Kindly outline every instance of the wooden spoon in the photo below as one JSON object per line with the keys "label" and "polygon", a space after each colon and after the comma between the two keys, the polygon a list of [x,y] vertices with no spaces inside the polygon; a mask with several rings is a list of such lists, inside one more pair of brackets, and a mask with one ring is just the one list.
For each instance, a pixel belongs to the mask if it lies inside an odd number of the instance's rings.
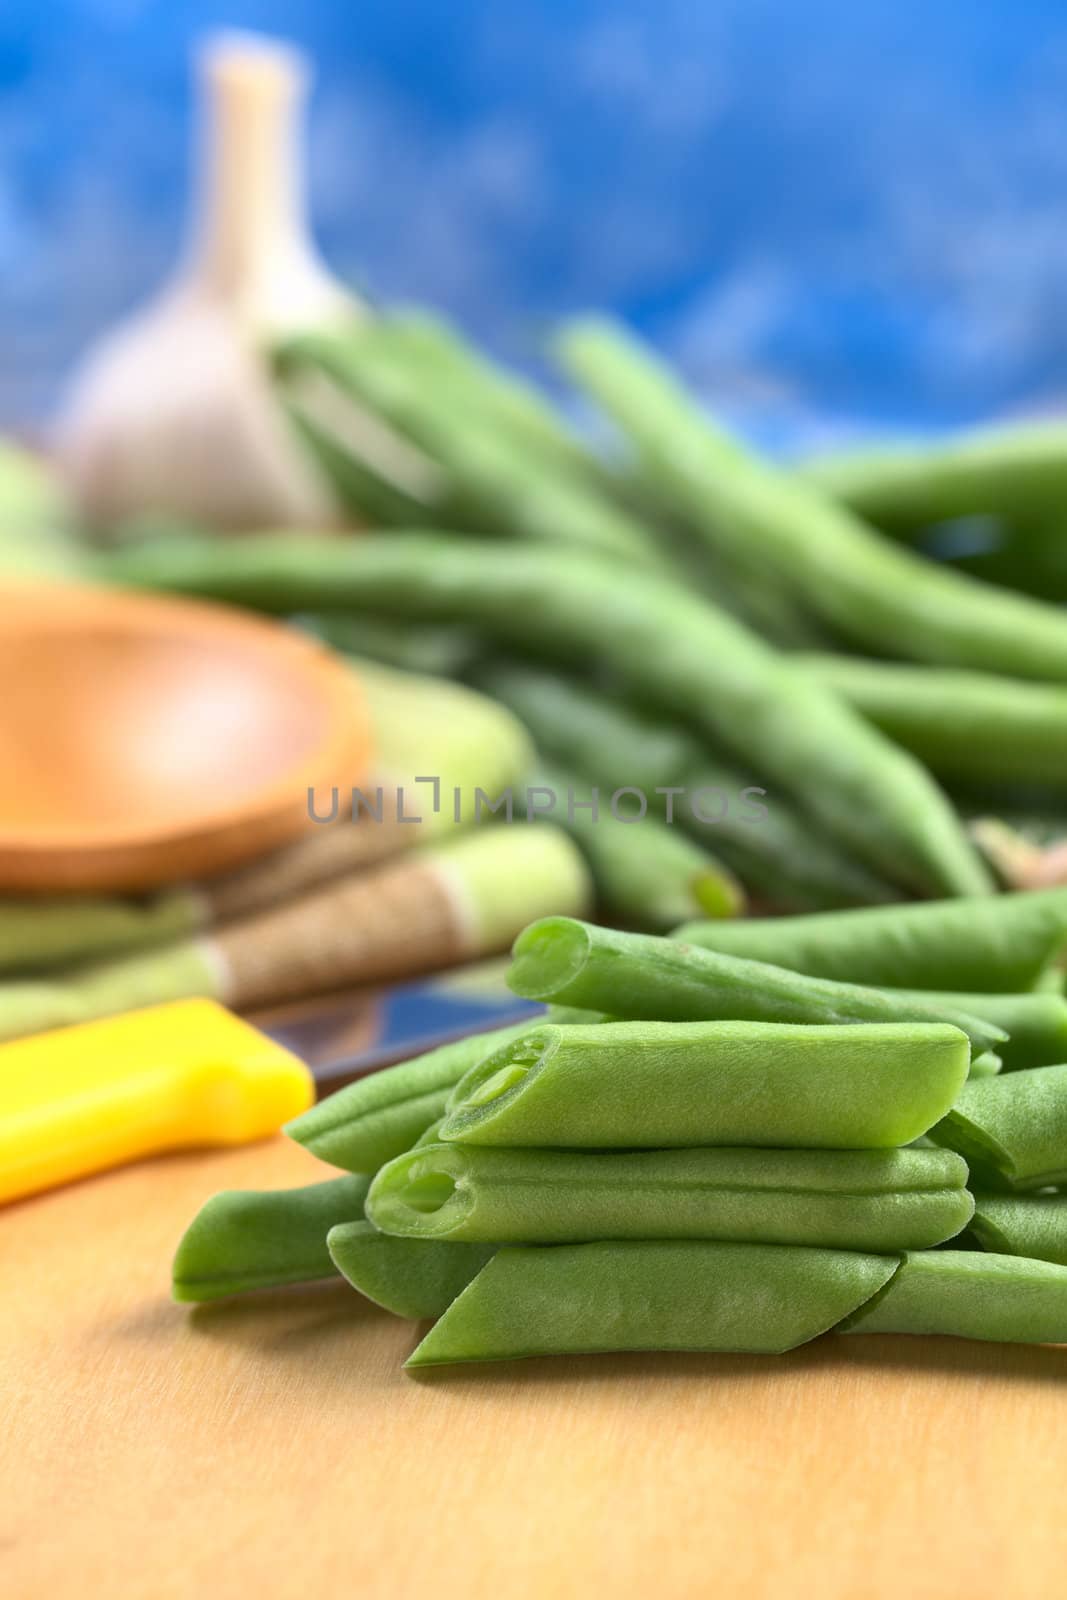
{"label": "wooden spoon", "polygon": [[0,587],[0,890],[140,890],[229,868],[292,839],[308,826],[308,789],[320,790],[319,814],[329,810],[329,786],[357,784],[365,777],[370,753],[369,723],[353,673],[315,643],[283,627],[221,606],[73,585],[36,585],[11,581]]}

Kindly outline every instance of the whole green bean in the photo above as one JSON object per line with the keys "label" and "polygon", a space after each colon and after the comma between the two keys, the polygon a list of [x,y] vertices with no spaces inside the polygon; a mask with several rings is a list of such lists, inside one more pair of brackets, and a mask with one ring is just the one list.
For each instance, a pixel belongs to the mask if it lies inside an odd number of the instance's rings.
{"label": "whole green bean", "polygon": [[773,963],[817,976],[868,984],[984,993],[1015,992],[1035,988],[1067,946],[1067,887],[979,898],[856,909],[782,918],[687,924],[675,931],[676,939],[730,955]]}
{"label": "whole green bean", "polygon": [[1067,494],[1067,429],[1061,421],[977,430],[934,442],[844,453],[808,462],[803,466],[804,477],[864,519],[896,531],[905,531],[962,516],[981,514],[1029,515],[1060,506]]}
{"label": "whole green bean", "polygon": [[1067,1343],[1067,1268],[1040,1261],[973,1251],[938,1250],[907,1254],[898,1272],[883,1290],[852,1315],[839,1332],[935,1334],[1004,1342]]}
{"label": "whole green bean", "polygon": [[611,914],[637,926],[665,932],[686,916],[737,916],[746,904],[740,884],[710,850],[653,815],[631,820],[610,810],[612,791],[589,785],[574,773],[553,764],[541,763],[531,778],[528,794],[539,789],[556,799],[550,816],[574,838],[590,869],[600,904]]}
{"label": "whole green bean", "polygon": [[364,1296],[396,1315],[416,1320],[439,1316],[494,1255],[495,1246],[396,1238],[382,1233],[366,1222],[358,1221],[333,1226],[324,1240],[335,1270]]}
{"label": "whole green bean", "polygon": [[616,1022],[587,1027],[543,1025],[494,1052],[464,1076],[439,1134],[443,1142],[585,1149],[681,1148],[726,1145],[819,1149],[878,1149],[909,1143],[930,1129],[952,1106],[967,1077],[970,1055],[967,1039],[957,1028],[933,1022],[828,1026],[724,1021],[716,1022]]}
{"label": "whole green bean", "polygon": [[987,1251],[1048,1261],[1067,1267],[1067,1194],[1020,1195],[994,1195],[980,1194],[975,1197],[975,1210],[969,1230]]}
{"label": "whole green bean", "polygon": [[826,1332],[878,1292],[897,1270],[898,1257],[810,1248],[686,1241],[618,1241],[544,1247],[512,1246],[501,1249],[441,1317],[406,1362],[407,1367],[557,1354],[633,1351],[720,1351],[782,1353]]}
{"label": "whole green bean", "polygon": [[964,1031],[978,1054],[998,1045],[1005,1037],[1002,1028],[951,1007],[889,996],[888,992],[819,978],[648,935],[629,933],[561,917],[548,917],[529,925],[515,942],[507,982],[516,993],[530,1000],[550,1000],[602,1011],[621,1018],[678,1022],[721,1019],[790,1023],[944,1022]]}
{"label": "whole green bean", "polygon": [[1067,1064],[1023,1070],[997,1077],[968,1082],[962,1088],[951,1111],[930,1131],[931,1139],[962,1154],[972,1168],[976,1188],[1036,1189],[1067,1181]]}
{"label": "whole green bean", "polygon": [[366,1075],[326,1097],[286,1125],[283,1131],[321,1160],[349,1171],[373,1172],[395,1156],[407,1151],[429,1124],[444,1114],[450,1090],[475,1063],[504,1043],[527,1032],[537,1018],[447,1043],[410,1060]]}
{"label": "whole green bean", "polygon": [[566,330],[559,346],[565,366],[618,422],[637,447],[646,472],[667,501],[693,520],[712,544],[749,554],[758,551],[774,571],[789,580],[802,602],[845,637],[888,654],[1059,682],[1067,681],[1067,620],[1059,608],[991,586],[929,561],[887,539],[809,481],[758,460],[705,418],[665,367],[619,328],[591,321]]}
{"label": "whole green bean", "polygon": [[376,330],[367,327],[339,339],[333,330],[301,334],[284,344],[276,358],[283,387],[297,394],[309,375],[332,388],[341,407],[353,401],[399,432],[405,443],[424,453],[439,473],[438,493],[430,496],[428,511],[470,531],[583,546],[640,567],[660,567],[664,563],[645,527],[600,491],[588,473],[571,469],[559,458],[546,473],[542,455],[509,430],[491,424],[473,427],[468,408],[380,347]]}
{"label": "whole green bean", "polygon": [[173,1297],[180,1302],[206,1301],[241,1292],[331,1277],[337,1272],[327,1248],[327,1233],[336,1224],[362,1218],[370,1177],[347,1175],[309,1186],[281,1191],[232,1191],[217,1193],[202,1207],[182,1237],[173,1262]]}
{"label": "whole green bean", "polygon": [[367,1203],[367,1218],[384,1232],[405,1237],[507,1243],[570,1243],[614,1239],[696,1238],[886,1251],[931,1247],[957,1234],[973,1216],[965,1162],[946,1151],[909,1149],[817,1152],[757,1149],[698,1149],[592,1154],[543,1149],[504,1149],[431,1143],[393,1160],[376,1175]]}
{"label": "whole green bean", "polygon": [[542,667],[497,660],[478,667],[471,675],[476,685],[508,707],[523,722],[544,754],[603,786],[609,794],[625,788],[638,788],[666,819],[722,855],[744,882],[774,906],[796,909],[817,909],[874,903],[899,898],[898,893],[827,837],[780,792],[769,794],[754,773],[747,774],[718,757],[712,758],[695,735],[677,723],[646,714],[588,686]]}
{"label": "whole green bean", "polygon": [[959,1010],[983,1019],[1006,1032],[1007,1038],[996,1047],[1007,1071],[1057,1064],[1067,1060],[1067,1000],[1061,992],[1029,992],[1018,994],[982,994],[887,988],[885,993],[908,1001]]}
{"label": "whole green bean", "polygon": [[1005,783],[1045,785],[1062,790],[1067,783],[1067,688],[1027,682],[988,673],[918,666],[835,655],[802,655],[795,659],[944,780],[987,780],[992,772]]}
{"label": "whole green bean", "polygon": [[445,537],[387,535],[343,542],[302,536],[218,541],[176,541],[113,553],[99,562],[98,572],[117,581],[203,593],[284,612],[359,608],[405,617],[468,623],[519,645],[612,669],[651,700],[754,761],[799,798],[805,809],[868,864],[922,890],[982,894],[991,883],[947,802],[920,766],[810,677],[798,673],[754,635],[714,607],[657,574],[632,572],[567,548],[505,547]]}

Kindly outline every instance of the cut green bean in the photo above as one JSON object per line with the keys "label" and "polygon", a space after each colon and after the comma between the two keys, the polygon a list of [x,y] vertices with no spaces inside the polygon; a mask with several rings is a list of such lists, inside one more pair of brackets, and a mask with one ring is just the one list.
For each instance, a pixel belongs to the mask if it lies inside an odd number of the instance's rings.
{"label": "cut green bean", "polygon": [[1067,1343],[1067,1268],[1046,1262],[974,1251],[939,1250],[907,1254],[898,1272],[886,1286],[853,1315],[839,1331],[849,1333],[887,1333],[936,1334],[999,1342]]}
{"label": "cut green bean", "polygon": [[425,1145],[389,1163],[376,1175],[367,1203],[367,1218],[384,1232],[406,1237],[508,1243],[572,1243],[614,1239],[706,1239],[887,1251],[932,1247],[958,1234],[973,1216],[965,1162],[949,1151],[907,1149],[817,1152],[757,1149],[700,1149],[594,1154],[542,1149],[499,1149],[440,1143]]}
{"label": "cut green bean", "polygon": [[637,787],[667,820],[720,854],[746,884],[770,904],[786,909],[818,909],[876,903],[899,898],[899,893],[824,834],[779,789],[767,791],[758,773],[743,770],[706,750],[694,734],[676,722],[649,715],[544,667],[498,661],[479,667],[472,676],[475,684],[511,709],[527,727],[539,750],[599,785],[608,793]]}
{"label": "cut green bean", "polygon": [[799,1247],[682,1241],[660,1242],[619,1241],[545,1247],[510,1246],[500,1250],[436,1323],[407,1361],[408,1367],[558,1354],[651,1351],[784,1352],[824,1333],[875,1295],[898,1269],[897,1257]]}
{"label": "cut green bean", "polygon": [[128,549],[99,559],[98,573],[111,580],[205,594],[283,612],[358,609],[426,621],[463,623],[536,653],[608,668],[655,704],[752,760],[862,860],[894,880],[927,892],[982,895],[992,884],[947,801],[920,765],[827,691],[714,606],[657,573],[634,572],[569,548],[505,547],[445,536],[392,534],[342,542],[302,536],[174,541]]}
{"label": "cut green bean", "polygon": [[516,993],[528,999],[549,1000],[601,1010],[621,1018],[674,1021],[725,1019],[788,1023],[909,1022],[946,1022],[965,1032],[978,1054],[998,1045],[1006,1035],[994,1024],[950,1007],[890,997],[887,992],[809,976],[761,962],[749,961],[665,939],[605,928],[563,917],[549,917],[529,925],[516,940],[507,982]]}
{"label": "cut green bean", "polygon": [[381,1233],[367,1222],[357,1221],[332,1227],[324,1242],[335,1269],[364,1296],[396,1315],[415,1320],[438,1317],[482,1269],[494,1253],[496,1246],[395,1238]]}
{"label": "cut green bean", "polygon": [[1033,991],[1017,994],[977,994],[970,992],[886,988],[885,993],[911,1002],[955,1009],[983,1019],[1004,1031],[1008,1037],[997,1045],[997,1053],[1008,1071],[1067,1062],[1067,998],[1058,991]]}
{"label": "cut green bean", "polygon": [[572,836],[588,863],[601,906],[613,915],[637,926],[665,932],[687,916],[727,917],[739,915],[745,904],[743,889],[723,864],[693,839],[652,815],[635,819],[611,811],[612,791],[601,792],[570,771],[542,763],[531,779],[533,791],[538,788],[555,797],[551,817]]}
{"label": "cut green bean", "polygon": [[996,1195],[980,1194],[975,1197],[975,1210],[969,1230],[987,1251],[1048,1261],[1067,1267],[1067,1194],[1019,1195]]}
{"label": "cut green bean", "polygon": [[328,1278],[337,1272],[327,1248],[327,1234],[334,1225],[363,1218],[369,1176],[347,1175],[320,1183],[283,1191],[229,1191],[216,1194],[201,1208],[183,1236],[173,1261],[173,1297],[180,1302],[200,1302],[249,1291]]}
{"label": "cut green bean", "polygon": [[286,1125],[284,1132],[320,1159],[349,1171],[372,1172],[411,1147],[428,1125],[444,1114],[450,1090],[476,1062],[508,1040],[519,1037],[535,1024],[528,1021],[452,1041],[411,1060],[362,1077],[325,1098]]}
{"label": "cut green bean", "polygon": [[620,328],[591,321],[566,330],[559,346],[566,369],[582,383],[635,443],[645,472],[662,496],[698,527],[712,546],[750,560],[757,551],[776,575],[789,582],[801,603],[845,637],[890,655],[1058,682],[1067,681],[1067,618],[1058,607],[988,585],[926,559],[885,538],[814,484],[753,457],[738,442],[710,423],[664,366]]}
{"label": "cut green bean", "polygon": [[906,748],[945,781],[987,781],[992,772],[1005,784],[1046,785],[1062,791],[1067,783],[1067,688],[1021,681],[988,673],[935,668],[833,655],[805,655],[795,658],[829,688],[843,697],[884,733]]}
{"label": "cut green bean", "polygon": [[979,1078],[997,1076],[1003,1069],[1003,1057],[996,1052],[990,1050],[976,1056],[972,1054],[968,1078]]}
{"label": "cut green bean", "polygon": [[734,956],[773,963],[816,976],[865,984],[984,993],[1015,992],[1036,988],[1067,945],[1067,887],[962,900],[937,901],[778,918],[685,924],[674,933],[676,939]]}
{"label": "cut green bean", "polygon": [[844,1027],[738,1022],[618,1022],[589,1027],[543,1025],[494,1052],[464,1077],[440,1132],[441,1140],[477,1144],[588,1149],[680,1148],[727,1145],[820,1149],[875,1149],[907,1144],[931,1128],[952,1106],[967,1077],[970,1055],[966,1037],[958,1028],[936,1023],[851,1024]]}
{"label": "cut green bean", "polygon": [[964,1084],[953,1108],[930,1134],[936,1142],[958,1151],[969,1162],[977,1188],[1036,1189],[1067,1181],[1067,1064],[1030,1069]]}

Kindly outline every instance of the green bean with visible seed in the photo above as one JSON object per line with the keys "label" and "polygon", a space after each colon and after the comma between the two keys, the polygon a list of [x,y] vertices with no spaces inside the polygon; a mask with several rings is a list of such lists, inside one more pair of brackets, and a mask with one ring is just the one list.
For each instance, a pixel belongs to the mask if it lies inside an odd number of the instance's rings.
{"label": "green bean with visible seed", "polygon": [[449,1093],[473,1064],[502,1044],[521,1035],[534,1025],[535,1019],[450,1042],[403,1063],[364,1076],[323,1099],[286,1125],[285,1132],[319,1159],[350,1171],[372,1172],[410,1148],[428,1126],[444,1114]]}
{"label": "green bean with visible seed", "polygon": [[439,1143],[419,1147],[388,1164],[376,1175],[367,1203],[367,1219],[384,1232],[405,1237],[505,1243],[568,1243],[615,1239],[696,1238],[886,1251],[931,1247],[959,1233],[974,1212],[964,1160],[947,1151],[909,1149],[818,1152],[733,1148],[591,1154],[539,1149],[500,1149]]}
{"label": "green bean with visible seed", "polygon": [[230,541],[170,541],[99,557],[96,571],[112,580],[206,594],[284,612],[359,608],[428,621],[465,623],[521,645],[612,669],[649,698],[749,758],[795,794],[806,810],[869,865],[921,890],[966,894],[986,893],[991,883],[947,801],[921,767],[807,675],[798,673],[742,625],[658,574],[633,572],[566,548],[489,545],[440,536],[391,534],[348,541],[279,536]]}
{"label": "green bean with visible seed", "polygon": [[965,1083],[971,1058],[966,1036],[958,1029],[942,1023],[855,1024],[831,1026],[722,1021],[718,1022],[610,1022],[590,1027],[541,1025],[489,1055],[462,1078],[439,1134],[442,1142],[577,1149],[654,1149],[730,1145],[817,1149],[880,1149],[912,1142],[945,1116]]}

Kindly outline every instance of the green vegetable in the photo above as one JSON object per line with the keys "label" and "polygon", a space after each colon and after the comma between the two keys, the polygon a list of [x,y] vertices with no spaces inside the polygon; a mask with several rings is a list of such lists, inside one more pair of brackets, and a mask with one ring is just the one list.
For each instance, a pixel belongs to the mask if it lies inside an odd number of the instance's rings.
{"label": "green vegetable", "polygon": [[708,1239],[821,1246],[875,1251],[930,1247],[958,1233],[973,1215],[965,1162],[946,1151],[909,1149],[817,1152],[756,1149],[699,1149],[593,1154],[537,1149],[495,1149],[434,1143],[398,1157],[377,1173],[367,1203],[367,1217],[382,1232],[410,1237],[507,1243],[568,1243],[614,1239]]}
{"label": "green vegetable", "polygon": [[740,1145],[817,1149],[877,1149],[908,1143],[925,1132],[950,1109],[966,1079],[970,1056],[967,1038],[958,1028],[933,1022],[819,1026],[728,1021],[695,1023],[619,1022],[587,1027],[542,1025],[490,1054],[462,1078],[440,1133],[442,1140],[497,1145],[625,1149]]}
{"label": "green vegetable", "polygon": [[865,904],[898,898],[885,882],[825,836],[776,788],[771,794],[754,775],[706,752],[697,736],[674,721],[648,715],[591,688],[543,668],[497,661],[478,668],[473,681],[519,716],[544,754],[601,786],[608,795],[625,788],[638,788],[658,812],[716,852],[767,902],[784,908],[813,909]]}
{"label": "green vegetable", "polygon": [[687,915],[736,916],[744,909],[744,894],[736,880],[713,855],[679,830],[651,815],[630,821],[622,808],[617,816],[611,809],[612,790],[599,791],[563,768],[541,765],[532,777],[528,795],[540,788],[556,799],[550,816],[573,837],[589,866],[601,905],[615,916],[639,926],[665,931]]}
{"label": "green vegetable", "polygon": [[897,1258],[863,1253],[736,1243],[619,1241],[545,1247],[503,1247],[450,1306],[406,1362],[408,1367],[542,1355],[642,1350],[784,1352],[829,1330],[884,1286],[897,1268]]}
{"label": "green vegetable", "polygon": [[508,985],[522,997],[596,1009],[621,1018],[676,1021],[743,1019],[768,1022],[838,1024],[852,1022],[946,1022],[965,1032],[978,1054],[1003,1040],[1003,1029],[953,1008],[889,995],[881,991],[814,977],[653,936],[622,932],[563,917],[549,917],[529,925],[515,941]]}
{"label": "green vegetable", "polygon": [[229,1191],[216,1194],[198,1212],[180,1242],[173,1263],[173,1297],[179,1301],[207,1301],[236,1293],[331,1277],[336,1273],[326,1243],[328,1231],[336,1224],[362,1218],[370,1177],[348,1175],[309,1186],[284,1191]]}
{"label": "green vegetable", "polygon": [[968,1078],[978,1078],[998,1075],[1003,1069],[1003,1060],[1001,1055],[993,1051],[986,1051],[976,1056],[972,1054]]}
{"label": "green vegetable", "polygon": [[1067,492],[1067,428],[1060,421],[984,429],[931,443],[851,452],[807,463],[805,477],[860,516],[898,532],[971,514],[1028,515],[1060,507]]}
{"label": "green vegetable", "polygon": [[325,1098],[286,1125],[284,1132],[320,1159],[345,1170],[375,1172],[389,1160],[409,1149],[428,1126],[443,1115],[450,1090],[472,1066],[505,1042],[523,1036],[535,1023],[527,1021],[452,1041],[405,1062],[362,1077]]}
{"label": "green vegetable", "polygon": [[493,1256],[496,1247],[396,1238],[380,1233],[367,1222],[355,1221],[332,1227],[324,1242],[334,1267],[363,1295],[394,1314],[413,1320],[439,1316]]}
{"label": "green vegetable", "polygon": [[964,1084],[953,1108],[931,1133],[932,1139],[961,1153],[971,1166],[976,1187],[1035,1189],[1067,1181],[1067,1064],[1030,1069]]}
{"label": "green vegetable", "polygon": [[746,628],[662,576],[634,571],[563,548],[492,546],[440,536],[391,534],[343,542],[306,536],[250,538],[230,542],[185,540],[117,552],[100,562],[100,574],[117,581],[174,588],[281,611],[367,609],[404,618],[465,623],[540,653],[614,670],[650,701],[692,722],[704,734],[724,741],[792,792],[812,816],[867,863],[898,881],[929,891],[984,894],[990,882],[948,803],[917,764],[807,675],[799,674]]}
{"label": "green vegetable", "polygon": [[1009,993],[1038,987],[1046,970],[1067,947],[1067,887],[968,900],[938,901],[813,914],[788,918],[686,924],[675,932],[676,939],[730,955],[782,965],[809,974],[858,983],[938,990]]}
{"label": "green vegetable", "polygon": [[711,545],[752,558],[757,551],[771,571],[790,583],[799,599],[832,628],[864,647],[892,655],[1052,681],[1067,682],[1067,619],[1058,608],[977,582],[892,543],[810,482],[756,459],[703,416],[665,367],[624,332],[603,322],[572,326],[559,343],[564,364],[619,423],[638,450],[642,468],[664,500],[698,525]]}
{"label": "green vegetable", "polygon": [[1061,992],[1050,991],[1015,994],[977,994],[969,992],[942,992],[917,989],[897,990],[888,987],[884,992],[894,998],[913,1003],[958,1010],[982,1019],[1004,1031],[1008,1037],[996,1047],[1007,1071],[1057,1064],[1067,1060],[1067,1000]]}
{"label": "green vegetable", "polygon": [[942,779],[987,781],[992,773],[1003,783],[1046,785],[1062,790],[1067,783],[1067,688],[1021,681],[986,673],[936,668],[831,655],[805,655],[796,659],[830,689],[842,696],[884,733],[910,751]]}
{"label": "green vegetable", "polygon": [[1019,1195],[994,1195],[980,1194],[975,1197],[975,1211],[969,1229],[987,1251],[1048,1261],[1067,1267],[1067,1194]]}
{"label": "green vegetable", "polygon": [[101,896],[0,897],[0,973],[50,969],[90,957],[100,957],[135,946],[142,947],[164,943],[196,930],[207,920],[208,906],[194,890],[169,890],[144,901]]}
{"label": "green vegetable", "polygon": [[850,1333],[891,1333],[939,1334],[983,1340],[1035,1343],[1067,1343],[1067,1268],[1044,1262],[972,1251],[941,1250],[907,1254],[899,1270],[881,1293],[874,1296],[838,1331]]}

